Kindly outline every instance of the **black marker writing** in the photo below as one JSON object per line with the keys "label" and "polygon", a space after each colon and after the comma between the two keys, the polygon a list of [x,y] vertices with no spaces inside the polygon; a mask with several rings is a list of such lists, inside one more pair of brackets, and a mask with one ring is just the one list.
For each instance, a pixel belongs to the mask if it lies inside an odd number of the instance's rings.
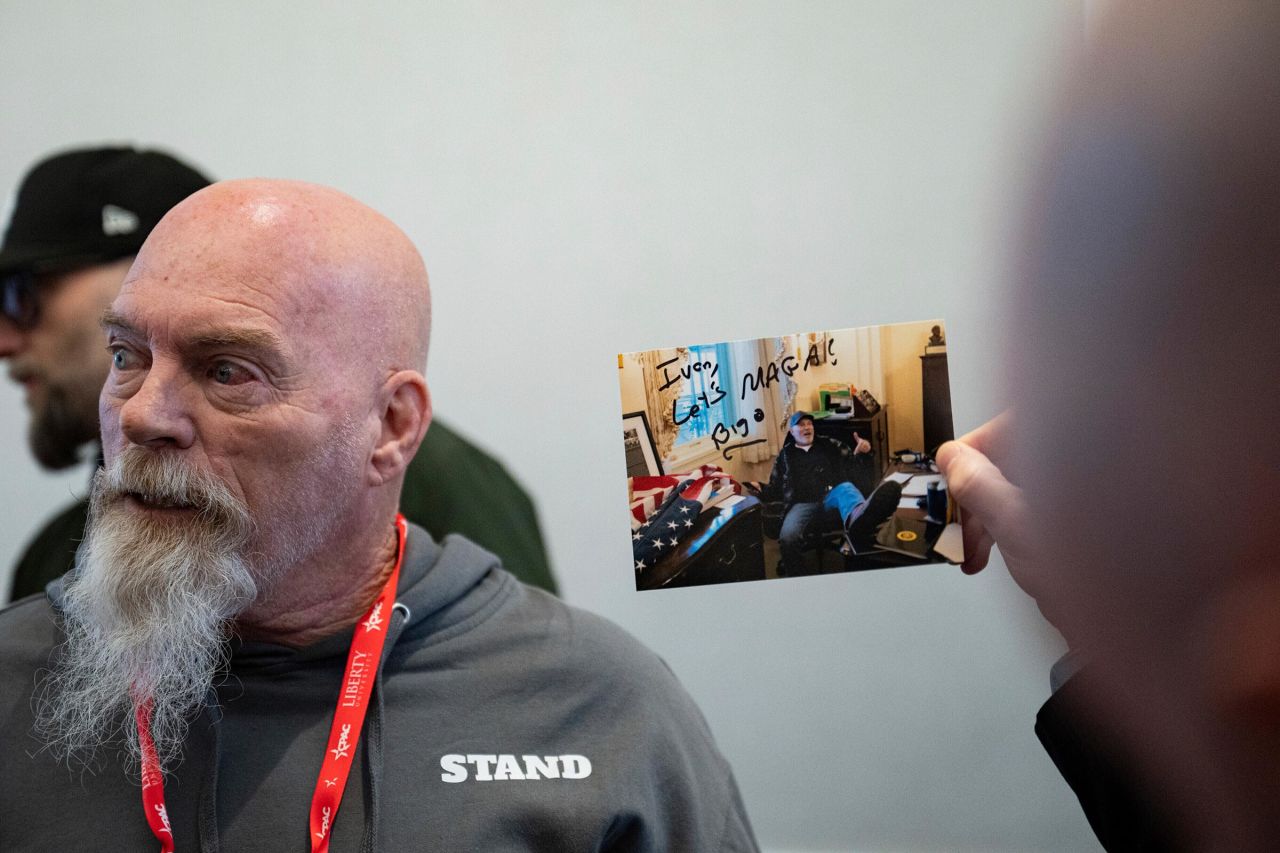
{"label": "black marker writing", "polygon": [[696,403],[691,406],[686,417],[682,419],[678,416],[677,406],[680,401],[677,399],[672,401],[672,418],[674,425],[678,427],[682,425],[698,415],[700,411],[700,407]]}
{"label": "black marker writing", "polygon": [[[817,343],[811,343],[803,363],[791,354],[787,354],[768,364],[743,374],[740,389],[740,400],[745,400],[747,393],[767,389],[784,377],[790,378],[798,371],[807,371],[810,367],[819,365],[823,348],[830,364],[838,364],[834,349],[834,338],[828,336],[824,346]],[[663,390],[698,373],[705,373],[706,390],[694,395],[687,414],[682,418],[678,415],[678,405],[684,398],[679,398],[672,403],[672,421],[678,428],[720,402],[727,395],[714,378],[718,376],[719,364],[706,361],[688,363],[674,375],[666,368],[679,359],[673,358],[658,364],[663,371],[665,381],[659,390]],[[731,451],[764,442],[764,438],[730,444],[736,438],[750,435],[751,423],[744,417],[731,424],[723,422],[716,423],[711,433],[715,449],[721,451],[724,459],[731,460]],[[760,408],[755,408],[751,418],[757,423],[763,423],[766,413]]]}
{"label": "black marker writing", "polygon": [[659,364],[658,367],[662,369],[666,381],[660,386],[659,390],[664,390],[672,385],[689,378],[695,373],[701,373],[706,371],[709,377],[714,377],[718,374],[719,364],[706,361],[690,363],[679,369],[675,377],[665,368],[679,359],[673,358]]}
{"label": "black marker writing", "polygon": [[750,441],[742,442],[725,447],[722,454],[724,459],[729,460],[733,459],[730,452],[738,449],[765,442],[767,439],[757,439]]}
{"label": "black marker writing", "polygon": [[804,370],[807,370],[811,366],[816,366],[820,364],[819,357],[819,346],[816,342],[810,345],[804,365]]}
{"label": "black marker writing", "polygon": [[[729,427],[723,423],[718,423],[712,433],[712,438],[716,449],[721,451],[724,459],[729,460],[733,459],[731,452],[737,449],[764,442],[764,438],[729,444],[732,439],[739,436],[746,437],[750,431],[750,422],[745,418],[741,418]],[[763,411],[756,408],[754,415],[756,421],[762,421],[764,416]]]}
{"label": "black marker writing", "polygon": [[[707,390],[694,396],[694,401],[701,400],[703,405],[709,410],[723,399],[727,394],[712,380]],[[703,409],[697,402],[693,402],[686,417],[682,419],[678,416],[677,409],[679,403],[682,398],[678,398],[672,401],[672,419],[675,426],[680,426],[698,415]]]}
{"label": "black marker writing", "polygon": [[750,425],[746,418],[741,418],[731,426],[721,423],[717,423],[711,434],[716,450],[736,436],[746,437],[749,433]]}
{"label": "black marker writing", "polygon": [[741,388],[740,399],[744,401],[748,390],[755,391],[768,387],[779,380],[781,375],[792,376],[800,366],[799,362],[789,354],[784,356],[778,361],[757,369],[754,373],[750,372],[744,374]]}

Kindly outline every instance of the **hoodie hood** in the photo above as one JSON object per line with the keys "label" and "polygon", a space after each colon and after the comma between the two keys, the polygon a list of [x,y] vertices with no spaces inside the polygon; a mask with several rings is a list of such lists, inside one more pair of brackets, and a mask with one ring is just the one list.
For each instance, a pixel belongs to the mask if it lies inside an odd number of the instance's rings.
{"label": "hoodie hood", "polygon": [[[409,610],[404,630],[406,635],[416,638],[442,631],[466,619],[485,604],[490,596],[469,596],[474,588],[484,582],[501,564],[497,556],[462,536],[448,535],[442,543],[436,543],[428,532],[410,522],[396,602]],[[503,574],[494,578],[494,595],[512,579]]]}

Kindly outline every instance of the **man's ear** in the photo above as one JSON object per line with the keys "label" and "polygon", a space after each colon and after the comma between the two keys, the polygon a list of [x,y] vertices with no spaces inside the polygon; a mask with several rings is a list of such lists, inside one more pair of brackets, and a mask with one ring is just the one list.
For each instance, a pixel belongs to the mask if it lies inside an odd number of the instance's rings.
{"label": "man's ear", "polygon": [[401,475],[417,451],[431,421],[432,411],[429,391],[423,376],[416,371],[404,370],[392,375],[384,384],[380,394],[380,435],[371,457],[370,477],[373,485],[381,485]]}

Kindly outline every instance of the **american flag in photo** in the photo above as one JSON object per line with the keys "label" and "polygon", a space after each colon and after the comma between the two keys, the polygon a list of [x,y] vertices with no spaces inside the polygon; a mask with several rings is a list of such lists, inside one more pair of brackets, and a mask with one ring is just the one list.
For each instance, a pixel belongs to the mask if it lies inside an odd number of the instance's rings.
{"label": "american flag in photo", "polygon": [[630,478],[629,483],[631,525],[633,532],[644,524],[678,489],[682,489],[688,481],[717,476],[728,476],[717,466],[704,465],[687,472],[660,476],[650,476]]}
{"label": "american flag in photo", "polygon": [[636,572],[641,572],[654,565],[667,553],[676,548],[692,529],[698,516],[703,510],[716,505],[732,495],[741,493],[741,486],[719,468],[712,468],[713,475],[681,481],[644,524],[634,529],[632,534],[633,554]]}

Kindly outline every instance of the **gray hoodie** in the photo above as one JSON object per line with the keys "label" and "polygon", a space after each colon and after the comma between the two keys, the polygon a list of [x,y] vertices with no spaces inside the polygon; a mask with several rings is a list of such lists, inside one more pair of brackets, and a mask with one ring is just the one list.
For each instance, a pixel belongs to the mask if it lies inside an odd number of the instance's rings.
{"label": "gray hoodie", "polygon": [[[490,553],[456,535],[440,545],[411,525],[395,611],[390,621],[383,663],[331,839],[332,851],[490,851],[523,850],[733,851],[757,849],[735,782],[700,713],[663,662],[614,625],[513,580]],[[228,676],[216,687],[217,701],[192,726],[181,763],[164,787],[177,851],[308,851],[308,810],[328,737],[351,637],[350,629],[300,650],[262,643],[233,643]],[[113,761],[93,774],[68,772],[30,735],[32,685],[61,637],[55,617],[61,586],[55,581],[48,597],[28,597],[0,614],[0,851],[158,850],[142,812],[139,783]]]}

